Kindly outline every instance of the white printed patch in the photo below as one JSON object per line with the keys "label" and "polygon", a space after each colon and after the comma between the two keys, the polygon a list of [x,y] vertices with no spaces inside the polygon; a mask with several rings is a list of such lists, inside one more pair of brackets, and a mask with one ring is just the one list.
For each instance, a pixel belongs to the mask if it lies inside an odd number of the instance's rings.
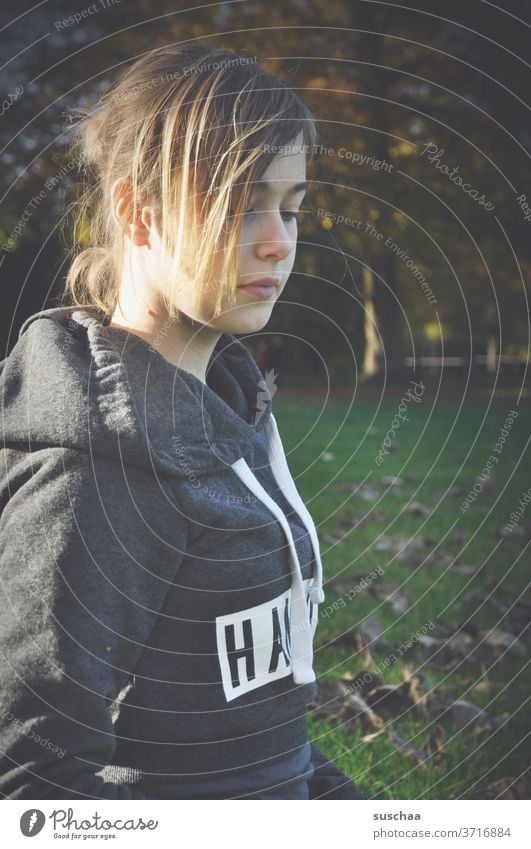
{"label": "white printed patch", "polygon": [[[290,630],[291,610],[291,589],[275,598],[259,605],[216,618],[216,629],[217,647],[225,696],[228,701],[290,674],[291,670]],[[307,578],[303,581],[309,617],[313,638],[317,624],[317,606],[309,600],[309,590],[312,580]]]}

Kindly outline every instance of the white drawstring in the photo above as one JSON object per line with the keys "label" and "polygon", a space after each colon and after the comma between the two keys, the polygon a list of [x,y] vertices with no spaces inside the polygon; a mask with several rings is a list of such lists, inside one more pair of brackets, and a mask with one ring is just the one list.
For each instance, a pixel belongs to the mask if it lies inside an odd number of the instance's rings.
{"label": "white drawstring", "polygon": [[[289,524],[281,508],[261,485],[243,457],[232,464],[232,468],[242,481],[270,510],[282,526],[289,545],[291,560],[291,602],[290,641],[292,657],[292,674],[295,683],[300,684],[310,683],[316,680],[313,664],[313,634],[308,612],[299,559]],[[268,454],[273,474],[288,501],[298,513],[309,533],[315,557],[316,571],[309,593],[309,600],[316,605],[324,601],[324,593],[322,589],[322,566],[316,529],[313,521],[296,488],[289,469],[276,423],[271,414],[268,435]]]}
{"label": "white drawstring", "polygon": [[312,543],[316,566],[316,572],[310,592],[310,599],[315,605],[323,602],[325,597],[322,587],[323,571],[318,538],[314,522],[301,497],[292,478],[274,415],[271,412],[268,424],[268,454],[273,473],[279,485],[285,496],[299,515],[306,527]]}

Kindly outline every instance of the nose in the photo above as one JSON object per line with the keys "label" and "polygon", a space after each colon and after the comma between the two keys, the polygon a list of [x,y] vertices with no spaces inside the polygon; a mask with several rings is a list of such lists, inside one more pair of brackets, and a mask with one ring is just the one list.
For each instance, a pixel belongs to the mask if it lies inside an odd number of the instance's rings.
{"label": "nose", "polygon": [[286,222],[282,219],[279,211],[270,211],[260,217],[260,222],[256,234],[254,242],[254,249],[256,256],[263,260],[269,257],[275,257],[279,260],[285,259],[294,249],[296,242],[296,238],[289,234],[286,227]]}

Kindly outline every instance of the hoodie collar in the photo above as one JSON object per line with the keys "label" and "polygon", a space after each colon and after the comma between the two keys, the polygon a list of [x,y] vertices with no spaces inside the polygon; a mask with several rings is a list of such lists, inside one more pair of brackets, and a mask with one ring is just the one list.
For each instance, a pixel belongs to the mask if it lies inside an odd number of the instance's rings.
{"label": "hoodie collar", "polygon": [[[243,456],[252,463],[253,447],[266,431],[271,413],[271,399],[261,372],[251,354],[234,334],[222,333],[215,346],[206,371],[206,384],[189,372],[170,363],[149,343],[132,333],[104,322],[104,312],[95,305],[46,309],[30,316],[21,327],[15,352],[25,360],[26,380],[23,418],[18,420],[18,430],[27,422],[26,438],[84,448],[116,456],[117,447],[123,458],[137,464],[155,466],[162,474],[187,478],[191,472],[204,473],[227,467]],[[51,409],[52,421],[39,420],[35,408],[32,415],[32,395],[43,413]],[[72,417],[68,412],[77,407],[85,415]]]}

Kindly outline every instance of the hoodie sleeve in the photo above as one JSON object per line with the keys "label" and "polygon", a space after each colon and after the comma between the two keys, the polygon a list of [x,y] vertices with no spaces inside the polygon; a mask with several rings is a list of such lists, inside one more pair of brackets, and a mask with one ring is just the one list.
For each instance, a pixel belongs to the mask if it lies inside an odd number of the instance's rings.
{"label": "hoodie sleeve", "polygon": [[146,798],[136,787],[105,782],[96,773],[112,760],[116,745],[112,713],[126,688],[186,549],[188,524],[167,482],[156,478],[152,470],[72,449],[46,447],[30,453],[7,448],[0,451],[0,640],[0,795],[14,799],[61,799],[80,798],[135,799]]}

